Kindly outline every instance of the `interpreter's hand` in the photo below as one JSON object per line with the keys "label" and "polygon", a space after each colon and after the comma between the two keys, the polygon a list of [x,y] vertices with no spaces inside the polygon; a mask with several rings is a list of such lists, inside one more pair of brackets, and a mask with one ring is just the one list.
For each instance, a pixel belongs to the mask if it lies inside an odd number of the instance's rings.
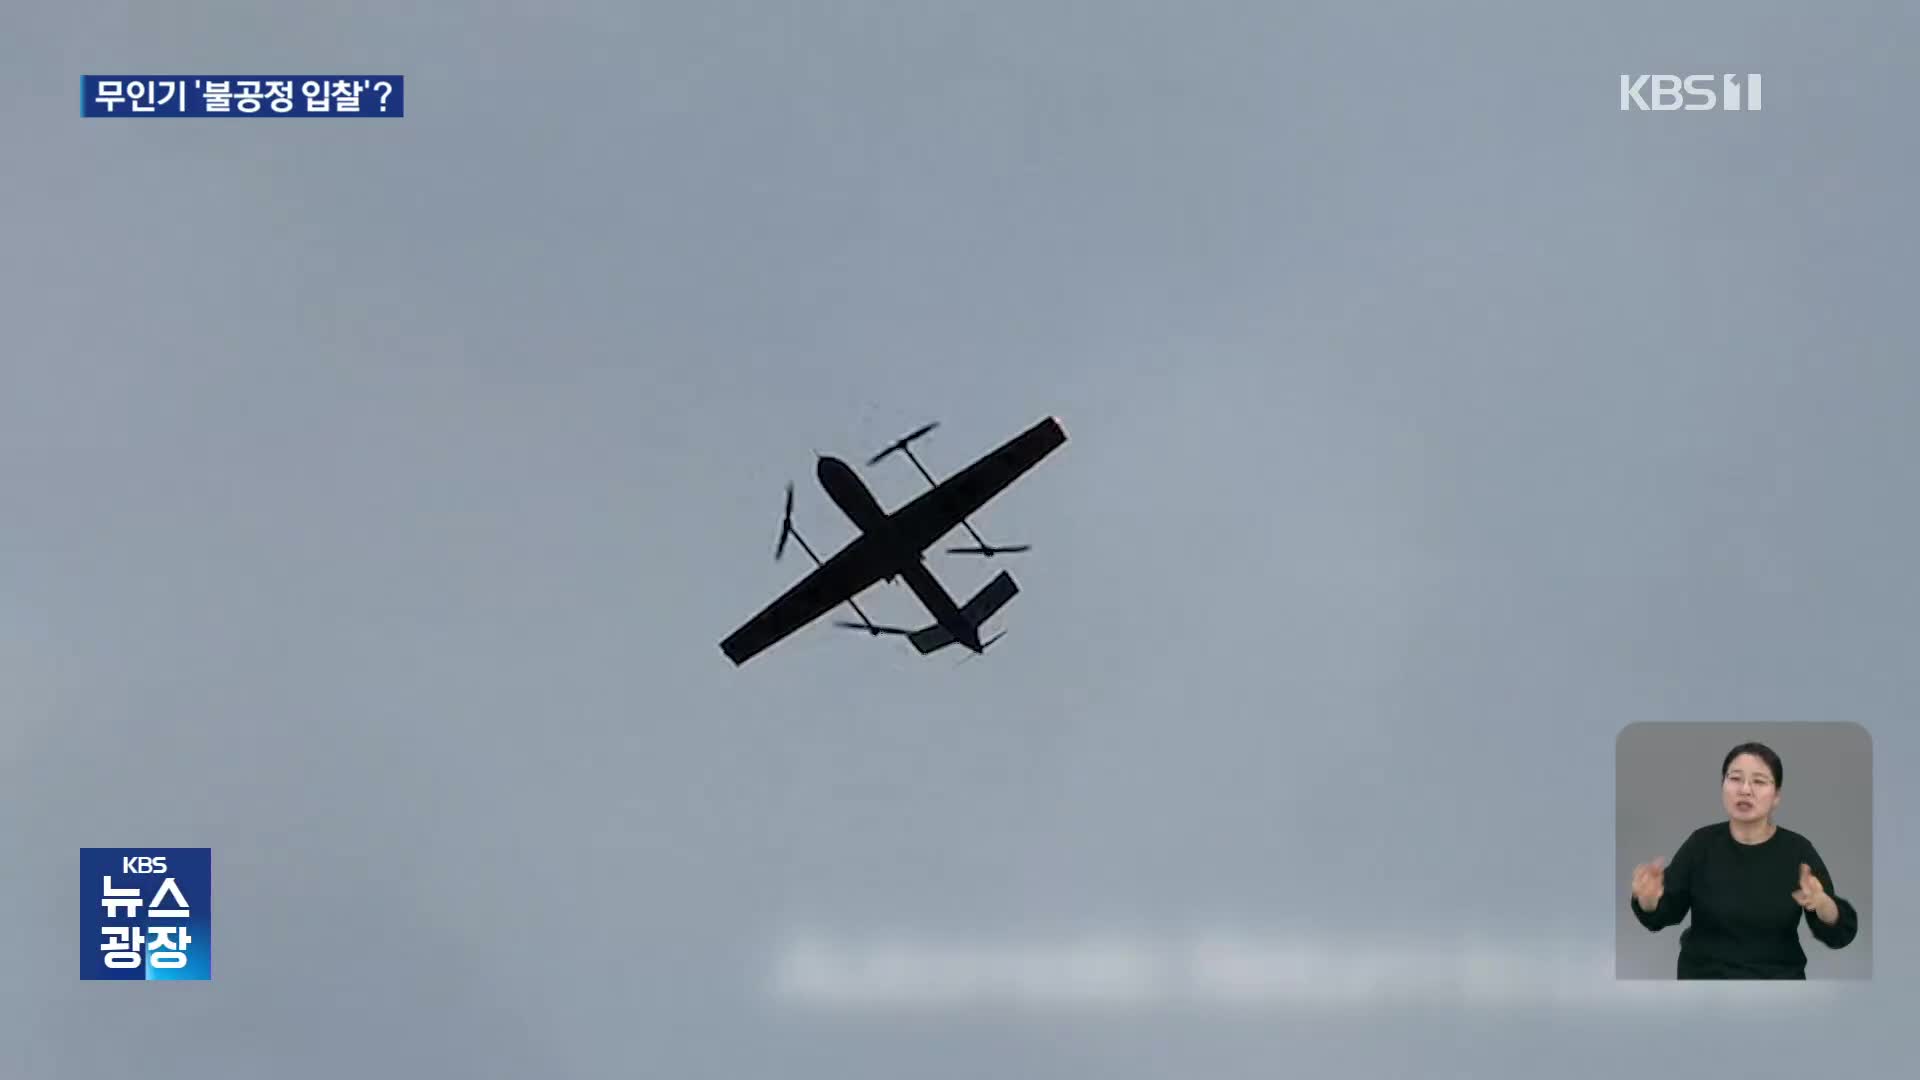
{"label": "interpreter's hand", "polygon": [[1823,916],[1830,899],[1819,879],[1813,874],[1807,864],[1801,864],[1799,868],[1799,888],[1792,893],[1793,899],[1805,909]]}
{"label": "interpreter's hand", "polygon": [[1664,892],[1664,871],[1667,859],[1662,857],[1635,867],[1632,883],[1632,892],[1641,910],[1651,913],[1657,906]]}

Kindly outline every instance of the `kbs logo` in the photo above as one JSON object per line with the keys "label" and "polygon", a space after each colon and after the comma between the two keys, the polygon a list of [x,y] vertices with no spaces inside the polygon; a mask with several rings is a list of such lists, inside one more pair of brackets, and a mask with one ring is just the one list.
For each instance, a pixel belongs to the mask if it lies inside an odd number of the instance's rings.
{"label": "kbs logo", "polygon": [[1756,73],[1745,76],[1744,86],[1739,75],[1620,75],[1620,111],[1706,111],[1718,108],[1722,111],[1760,111],[1762,107],[1762,75]]}
{"label": "kbs logo", "polygon": [[210,980],[211,912],[211,849],[80,849],[80,973],[82,980]]}

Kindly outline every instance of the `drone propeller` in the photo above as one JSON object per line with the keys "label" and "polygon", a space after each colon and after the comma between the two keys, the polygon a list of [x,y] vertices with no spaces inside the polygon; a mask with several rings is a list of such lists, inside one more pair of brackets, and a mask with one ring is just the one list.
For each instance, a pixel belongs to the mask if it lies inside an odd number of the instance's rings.
{"label": "drone propeller", "polygon": [[935,421],[924,425],[896,441],[868,460],[867,465],[874,465],[894,453],[905,449],[908,444],[924,436],[939,426],[939,422]]}
{"label": "drone propeller", "polygon": [[969,546],[949,548],[945,550],[951,554],[972,554],[981,555],[991,558],[997,554],[1008,553],[1017,553],[1031,550],[1031,545],[1024,544],[1007,546],[996,546],[983,544],[978,546]]}
{"label": "drone propeller", "polygon": [[980,651],[976,653],[971,651],[962,657],[956,666],[966,663],[984,655],[985,651],[1006,634],[1007,630],[1003,630],[982,642]]}
{"label": "drone propeller", "polygon": [[792,513],[794,505],[794,484],[790,482],[786,486],[785,506],[781,528],[775,554],[776,562],[782,557],[788,538],[793,535],[792,522]]}
{"label": "drone propeller", "polygon": [[913,631],[907,629],[889,626],[867,624],[842,620],[835,620],[833,625],[843,628],[862,631],[874,636],[885,634],[904,636],[910,635]]}

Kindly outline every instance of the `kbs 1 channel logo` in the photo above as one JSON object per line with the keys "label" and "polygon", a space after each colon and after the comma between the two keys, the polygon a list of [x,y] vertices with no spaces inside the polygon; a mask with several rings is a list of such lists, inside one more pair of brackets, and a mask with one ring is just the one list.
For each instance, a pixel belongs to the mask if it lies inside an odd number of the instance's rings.
{"label": "kbs 1 channel logo", "polygon": [[1736,74],[1710,75],[1700,74],[1630,75],[1619,75],[1619,107],[1621,111],[1762,111],[1763,82],[1761,74],[1754,73],[1743,76]]}
{"label": "kbs 1 channel logo", "polygon": [[84,980],[135,980],[158,981],[211,980],[211,848],[84,848],[80,850],[80,977]]}

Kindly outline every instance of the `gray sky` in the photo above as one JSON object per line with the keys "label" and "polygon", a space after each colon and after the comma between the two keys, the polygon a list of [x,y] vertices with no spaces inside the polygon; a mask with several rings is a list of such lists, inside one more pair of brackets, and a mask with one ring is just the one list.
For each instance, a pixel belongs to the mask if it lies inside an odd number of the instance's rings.
{"label": "gray sky", "polygon": [[[1895,767],[1914,756],[1917,374],[1912,367],[1910,13],[1896,5],[1400,4],[629,5],[39,4],[0,44],[6,155],[0,271],[10,348],[0,363],[0,817],[13,956],[0,983],[0,1073],[56,1078],[124,1076],[132,1047],[152,1048],[140,1076],[1270,1076],[1278,1066],[1345,1076],[1600,1076],[1724,1066],[1729,1046],[1770,1068],[1862,1073],[1892,1059],[1916,998],[1914,809],[1895,783],[1875,784],[1874,981],[1799,999],[1678,997],[1651,1011],[1612,1000],[1614,735],[1631,720],[1857,720]],[[1099,926],[1158,941],[1194,925],[1238,926],[1327,948],[1507,946],[1567,991],[1549,1025],[1446,1000],[1127,1013],[826,1013],[767,991],[794,934],[1066,939]],[[852,535],[810,477],[813,450],[857,457],[936,417],[922,460],[947,472],[1050,412],[1073,440],[977,518],[989,539],[1032,542],[995,651],[964,666],[818,626],[736,671],[716,643],[805,569],[769,560],[784,481],[800,481],[797,525],[822,550]],[[75,978],[77,848],[143,844],[214,848],[215,980],[127,988]],[[392,123],[83,123],[72,100],[82,73],[404,73],[410,116]],[[1619,72],[1763,72],[1764,113],[1619,113]],[[961,596],[999,567],[940,557],[934,569]],[[865,475],[889,507],[921,484],[892,462]],[[905,590],[882,587],[867,608],[889,622],[920,618]]]}

